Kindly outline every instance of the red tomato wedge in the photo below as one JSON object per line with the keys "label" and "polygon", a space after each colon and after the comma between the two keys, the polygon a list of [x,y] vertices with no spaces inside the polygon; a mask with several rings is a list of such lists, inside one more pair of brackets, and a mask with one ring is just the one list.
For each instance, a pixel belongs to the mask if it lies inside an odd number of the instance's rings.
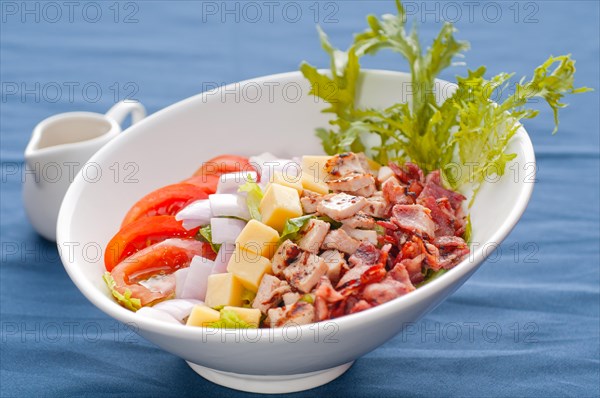
{"label": "red tomato wedge", "polygon": [[[114,289],[125,296],[127,290],[131,293],[131,298],[139,299],[142,307],[174,296],[176,285],[173,273],[179,269],[188,267],[193,257],[197,255],[202,256],[212,251],[209,244],[191,239],[168,239],[138,252],[121,262],[112,270],[111,275],[115,282]],[[154,289],[139,283],[145,280],[147,285],[151,276]]]}
{"label": "red tomato wedge", "polygon": [[185,206],[197,200],[208,198],[209,191],[207,189],[197,185],[186,183],[180,183],[166,186],[156,190],[145,196],[136,203],[132,207],[126,215],[121,225],[122,228],[131,223],[141,218],[162,215],[174,215]]}
{"label": "red tomato wedge", "polygon": [[[146,248],[151,245],[169,238],[191,238],[196,235],[198,228],[193,229],[188,231],[184,229],[181,222],[175,220],[175,217],[171,215],[160,215],[162,216],[145,217],[131,223],[122,228],[111,240],[107,245],[104,258],[107,271],[111,271],[119,263],[134,253]],[[216,254],[212,253],[213,259]],[[209,254],[205,257],[210,258]]]}
{"label": "red tomato wedge", "polygon": [[222,155],[213,158],[203,163],[201,167],[194,173],[194,176],[198,176],[215,175],[219,176],[224,174],[242,171],[256,171],[254,167],[250,163],[248,158],[235,155]]}

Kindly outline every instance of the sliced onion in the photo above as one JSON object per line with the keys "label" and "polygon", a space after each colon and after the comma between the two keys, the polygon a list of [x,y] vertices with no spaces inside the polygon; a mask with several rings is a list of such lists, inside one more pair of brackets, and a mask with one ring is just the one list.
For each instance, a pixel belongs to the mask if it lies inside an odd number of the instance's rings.
{"label": "sliced onion", "polygon": [[153,306],[152,308],[166,313],[173,317],[178,321],[183,322],[185,318],[189,316],[192,310],[195,305],[200,305],[204,304],[203,301],[191,299],[174,299],[170,300],[164,301]]}
{"label": "sliced onion", "polygon": [[235,217],[247,220],[250,219],[250,215],[245,198],[239,195],[231,194],[213,194],[209,196],[209,200],[213,217]]}
{"label": "sliced onion", "polygon": [[172,315],[168,312],[162,311],[153,307],[143,307],[136,312],[136,316],[142,316],[163,321],[171,323],[181,324],[182,322],[177,319]]}
{"label": "sliced onion", "polygon": [[227,272],[227,266],[229,261],[232,256],[235,249],[235,244],[231,243],[225,243],[221,245],[221,246],[214,261],[213,269],[212,270],[212,274],[225,273]]}
{"label": "sliced onion", "polygon": [[228,218],[212,218],[210,222],[211,228],[212,239],[213,243],[219,244],[226,243],[233,243],[246,225],[245,221],[236,219]]}
{"label": "sliced onion", "polygon": [[214,264],[214,262],[203,257],[199,256],[195,256],[190,263],[189,270],[186,278],[181,296],[184,299],[189,299],[204,300],[206,293],[208,276],[211,275]]}
{"label": "sliced onion", "polygon": [[182,226],[188,230],[209,224],[212,215],[210,202],[208,199],[204,199],[193,202],[177,213],[175,217],[177,221],[183,221]]}
{"label": "sliced onion", "polygon": [[181,296],[183,292],[183,288],[185,284],[185,280],[190,269],[186,267],[178,270],[174,273],[176,286],[175,295],[176,298],[181,298]]}
{"label": "sliced onion", "polygon": [[257,173],[253,171],[246,171],[244,172],[240,172],[230,173],[224,174],[220,176],[216,192],[218,194],[237,194],[239,187],[249,181],[257,181]]}
{"label": "sliced onion", "polygon": [[249,159],[251,164],[261,172],[261,181],[259,184],[263,189],[267,186],[269,182],[272,182],[272,174],[275,172],[279,172],[294,178],[298,176],[300,172],[300,163],[291,159],[287,159],[279,158],[272,154],[267,152],[250,158]]}

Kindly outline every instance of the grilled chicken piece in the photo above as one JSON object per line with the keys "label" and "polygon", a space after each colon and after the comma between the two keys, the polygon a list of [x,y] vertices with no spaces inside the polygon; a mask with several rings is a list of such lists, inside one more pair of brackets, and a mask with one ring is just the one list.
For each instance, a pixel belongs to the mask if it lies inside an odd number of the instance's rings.
{"label": "grilled chicken piece", "polygon": [[301,196],[300,200],[303,210],[305,214],[309,214],[317,212],[317,207],[319,203],[323,200],[324,196],[316,193],[309,190],[303,190],[302,196]]}
{"label": "grilled chicken piece", "polygon": [[373,174],[369,165],[368,160],[364,153],[360,152],[362,153],[356,153],[356,157],[358,158],[363,170],[368,173]]}
{"label": "grilled chicken piece", "polygon": [[370,173],[370,169],[366,157],[362,154],[356,154],[349,152],[336,155],[330,158],[326,164],[325,169],[327,173],[325,180],[331,190],[335,192],[345,192],[367,197],[371,196],[376,190],[374,177]]}
{"label": "grilled chicken piece", "polygon": [[265,315],[269,309],[276,306],[281,302],[283,297],[286,293],[291,292],[291,289],[287,282],[269,274],[265,274],[262,279],[255,298],[252,304],[252,307],[260,310]]}
{"label": "grilled chicken piece", "polygon": [[276,251],[271,261],[272,265],[272,269],[274,274],[279,277],[283,277],[283,270],[291,264],[296,261],[302,252],[300,248],[290,240],[288,239],[281,244]]}
{"label": "grilled chicken piece", "polygon": [[376,230],[365,230],[342,227],[345,232],[351,237],[359,241],[367,241],[375,246],[378,242],[378,236]]}
{"label": "grilled chicken piece", "polygon": [[314,322],[315,316],[315,310],[313,305],[302,301],[296,303],[289,306],[270,309],[268,312],[268,322],[271,328],[287,326],[285,325],[295,326],[307,324]]}
{"label": "grilled chicken piece", "polygon": [[348,254],[352,254],[359,248],[360,242],[355,239],[350,237],[343,229],[338,229],[329,232],[326,237],[321,248],[325,250],[334,249]]}
{"label": "grilled chicken piece", "polygon": [[290,306],[295,303],[298,302],[301,297],[302,296],[298,293],[294,292],[290,292],[286,293],[282,296],[284,304],[284,306]]}
{"label": "grilled chicken piece", "polygon": [[367,198],[371,196],[376,192],[376,188],[375,183],[366,186],[355,191],[348,191],[348,193],[354,195],[359,196],[363,196]]}
{"label": "grilled chicken piece", "polygon": [[328,270],[327,266],[323,259],[313,253],[303,252],[296,261],[283,270],[283,274],[290,284],[291,286],[304,293],[309,293],[318,282],[321,276],[325,275]]}
{"label": "grilled chicken piece", "polygon": [[383,196],[373,196],[366,199],[367,203],[365,207],[363,207],[362,212],[369,216],[377,218],[386,218],[388,211],[388,204],[386,200]]}
{"label": "grilled chicken piece", "polygon": [[351,152],[338,154],[333,156],[326,162],[325,169],[331,179],[336,179],[352,173],[366,173],[368,170],[368,165],[366,170],[361,163],[359,156]]}
{"label": "grilled chicken piece", "polygon": [[318,205],[317,209],[319,213],[326,215],[335,220],[339,221],[353,216],[367,204],[366,198],[362,197],[350,195],[343,193],[339,193],[322,200]]}
{"label": "grilled chicken piece", "polygon": [[330,228],[330,224],[324,221],[315,219],[311,219],[308,223],[304,231],[301,239],[299,240],[298,245],[302,250],[305,250],[315,254],[317,254]]}
{"label": "grilled chicken piece", "polygon": [[372,194],[375,190],[375,180],[373,176],[366,173],[352,172],[342,177],[334,179],[326,179],[326,183],[331,190],[335,192],[359,192],[361,189],[366,188],[366,192]]}
{"label": "grilled chicken piece", "polygon": [[320,255],[328,266],[327,276],[330,281],[334,284],[336,284],[340,278],[343,269],[345,271],[349,269],[343,254],[336,250],[327,250]]}
{"label": "grilled chicken piece", "polygon": [[343,227],[353,228],[366,229],[373,229],[375,226],[375,221],[372,217],[368,215],[363,211],[360,211],[353,216],[349,218],[342,220]]}

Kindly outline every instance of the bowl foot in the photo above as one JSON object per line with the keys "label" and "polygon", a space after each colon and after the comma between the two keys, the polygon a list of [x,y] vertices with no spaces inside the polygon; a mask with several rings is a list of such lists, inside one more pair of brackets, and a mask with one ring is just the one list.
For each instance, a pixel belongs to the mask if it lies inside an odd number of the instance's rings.
{"label": "bowl foot", "polygon": [[291,375],[254,375],[240,374],[220,371],[201,366],[190,362],[186,363],[197,373],[204,378],[216,384],[237,390],[248,392],[268,394],[287,393],[296,392],[311,389],[325,384],[335,379],[340,376],[351,367],[354,361],[336,367],[324,370],[307,373]]}

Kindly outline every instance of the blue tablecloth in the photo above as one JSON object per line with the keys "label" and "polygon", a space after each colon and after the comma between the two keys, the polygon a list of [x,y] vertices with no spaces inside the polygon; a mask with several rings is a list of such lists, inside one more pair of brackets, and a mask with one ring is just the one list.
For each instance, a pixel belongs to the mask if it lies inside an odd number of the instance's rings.
{"label": "blue tablecloth", "polygon": [[[37,236],[26,220],[21,199],[21,175],[13,172],[15,165],[22,167],[23,151],[35,124],[49,115],[72,110],[106,111],[116,100],[129,96],[142,101],[151,113],[213,85],[296,69],[302,59],[327,67],[327,60],[320,48],[314,26],[318,21],[340,47],[348,44],[352,33],[363,29],[365,14],[393,11],[392,2],[196,2],[188,1],[70,2],[3,2],[0,41],[2,94],[0,129],[2,165],[1,202],[1,342],[0,395],[4,397],[29,396],[162,396],[245,395],[210,383],[195,374],[184,362],[135,335],[91,305],[72,284],[59,261],[55,246]],[[552,117],[546,107],[539,118],[525,124],[534,142],[539,163],[538,182],[529,208],[506,242],[469,282],[417,325],[361,359],[342,377],[316,390],[295,395],[394,396],[599,396],[599,98],[598,91],[568,99],[570,106],[562,113],[560,134],[551,137]],[[465,60],[469,66],[488,65],[490,72],[511,71],[523,76],[552,54],[572,53],[577,62],[577,83],[599,89],[599,6],[597,1],[543,1],[537,2],[409,2],[410,18],[422,21],[421,35],[430,41],[443,18],[456,21],[460,37],[471,40],[472,48]],[[406,69],[397,56],[389,55],[365,60],[365,67]],[[443,79],[465,71],[458,66],[443,73]]]}

